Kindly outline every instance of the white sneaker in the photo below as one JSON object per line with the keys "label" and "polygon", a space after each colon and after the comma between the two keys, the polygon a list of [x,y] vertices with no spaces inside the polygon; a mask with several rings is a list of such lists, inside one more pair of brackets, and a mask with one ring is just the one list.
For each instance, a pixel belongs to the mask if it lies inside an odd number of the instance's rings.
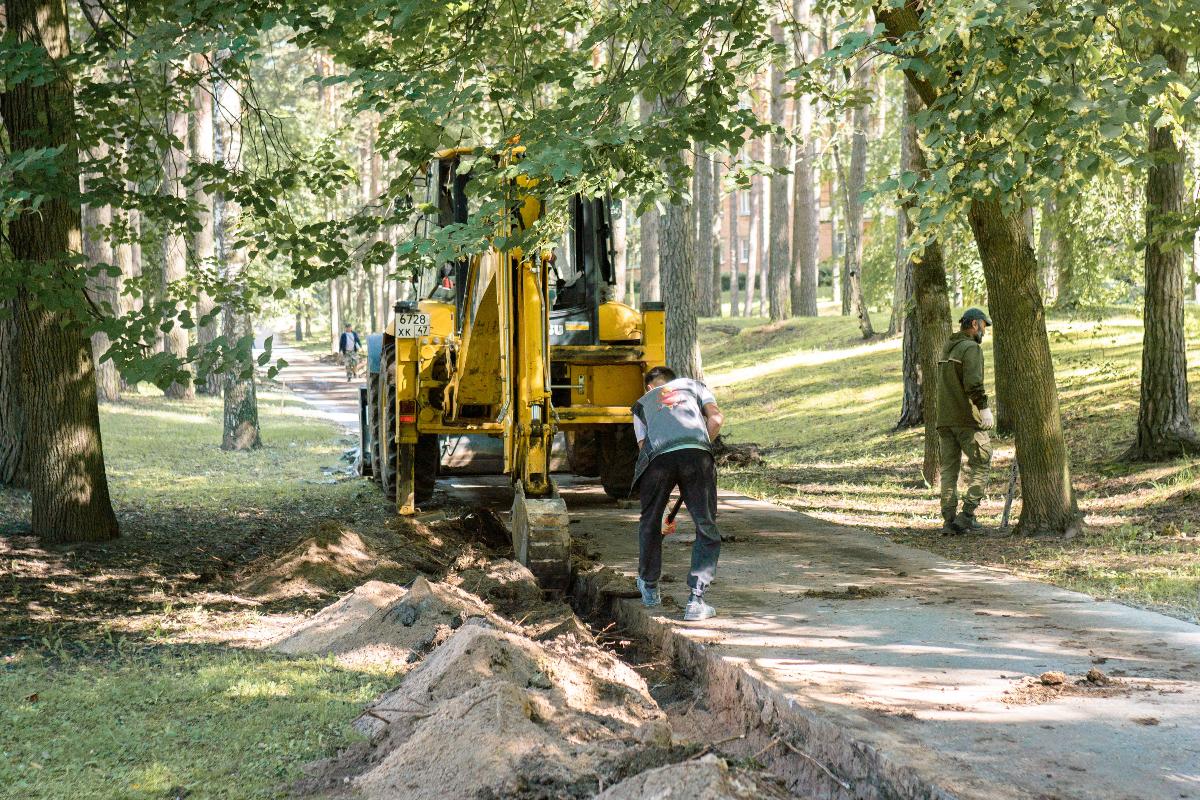
{"label": "white sneaker", "polygon": [[716,609],[712,606],[704,602],[702,598],[694,596],[690,597],[685,609],[683,617],[685,621],[702,621],[716,616]]}
{"label": "white sneaker", "polygon": [[640,577],[636,579],[636,584],[642,599],[643,605],[647,607],[656,607],[661,605],[661,597],[657,587],[648,586]]}

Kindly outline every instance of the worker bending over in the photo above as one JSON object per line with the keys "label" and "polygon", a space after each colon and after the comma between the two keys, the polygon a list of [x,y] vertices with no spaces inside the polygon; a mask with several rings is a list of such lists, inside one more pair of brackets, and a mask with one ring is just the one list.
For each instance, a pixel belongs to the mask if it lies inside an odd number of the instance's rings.
{"label": "worker bending over", "polygon": [[677,486],[692,518],[696,532],[688,583],[691,593],[683,615],[686,621],[704,620],[716,615],[715,609],[704,601],[703,596],[713,577],[719,556],[721,537],[715,519],[717,508],[716,475],[711,443],[721,428],[723,417],[711,392],[699,381],[677,377],[668,367],[654,367],[645,376],[646,392],[632,407],[634,429],[640,451],[632,485],[640,487],[641,511],[639,533],[639,572],[637,583],[645,606],[660,606],[661,600],[657,586],[662,568],[662,520],[673,488]]}
{"label": "worker bending over", "polygon": [[[937,425],[939,439],[941,468],[940,483],[943,534],[961,534],[980,530],[974,512],[984,496],[987,473],[993,453],[988,432],[995,424],[984,384],[984,361],[981,344],[991,322],[986,313],[977,308],[970,308],[960,318],[960,330],[948,339],[938,364]],[[961,511],[957,513],[959,469],[967,486]],[[963,454],[967,457],[966,467],[960,467]]]}

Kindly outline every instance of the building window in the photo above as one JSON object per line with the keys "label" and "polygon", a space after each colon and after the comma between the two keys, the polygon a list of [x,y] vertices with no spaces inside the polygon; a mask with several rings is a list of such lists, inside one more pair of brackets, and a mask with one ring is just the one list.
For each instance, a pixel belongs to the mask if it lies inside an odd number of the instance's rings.
{"label": "building window", "polygon": [[743,190],[739,192],[739,214],[742,216],[750,216],[750,194],[749,190]]}
{"label": "building window", "polygon": [[750,242],[746,239],[742,239],[740,242],[740,260],[742,264],[748,264],[750,252]]}

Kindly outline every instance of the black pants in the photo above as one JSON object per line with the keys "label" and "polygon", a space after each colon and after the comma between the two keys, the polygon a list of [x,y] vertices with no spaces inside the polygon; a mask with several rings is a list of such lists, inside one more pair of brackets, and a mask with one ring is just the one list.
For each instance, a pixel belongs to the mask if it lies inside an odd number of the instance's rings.
{"label": "black pants", "polygon": [[662,519],[672,491],[677,485],[694,524],[696,532],[688,585],[695,593],[701,594],[712,580],[719,557],[721,536],[716,524],[717,501],[715,465],[712,455],[696,447],[666,453],[652,459],[639,480],[641,507],[639,534],[639,576],[648,586],[656,586],[662,571]]}

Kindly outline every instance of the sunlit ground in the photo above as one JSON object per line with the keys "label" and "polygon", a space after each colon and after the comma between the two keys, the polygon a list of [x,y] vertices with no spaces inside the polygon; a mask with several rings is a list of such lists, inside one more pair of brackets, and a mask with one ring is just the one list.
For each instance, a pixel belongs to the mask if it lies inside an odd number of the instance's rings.
{"label": "sunlit ground", "polygon": [[[981,514],[992,535],[964,540],[940,537],[936,494],[920,484],[921,430],[894,431],[902,395],[899,339],[863,343],[853,319],[827,315],[835,309],[823,308],[824,316],[772,324],[761,318],[704,321],[701,334],[707,382],[713,385],[727,417],[725,433],[732,442],[755,442],[765,449],[767,469],[724,470],[721,484],[756,496],[770,498],[831,521],[866,528],[955,557],[1001,566],[1094,594],[1152,606],[1192,620],[1200,610],[1200,465],[1194,458],[1153,465],[1128,465],[1116,461],[1132,440],[1137,411],[1142,323],[1133,308],[1111,309],[1098,315],[1052,316],[1049,325],[1060,399],[1076,485],[1088,523],[1086,534],[1072,542],[996,537],[1013,452],[1011,440],[997,440],[989,496]],[[1189,360],[1200,360],[1200,311],[1188,307]],[[993,364],[989,339],[984,345],[989,365]],[[1020,511],[1019,492],[1012,516]]]}
{"label": "sunlit ground", "polygon": [[0,796],[33,798],[280,797],[305,762],[334,752],[355,738],[349,724],[362,704],[387,686],[387,675],[340,668],[322,659],[283,659],[252,651],[187,643],[188,634],[247,624],[262,612],[253,602],[229,594],[229,578],[257,558],[280,552],[311,532],[319,519],[352,520],[370,512],[362,481],[337,482],[325,468],[345,468],[339,457],[352,444],[298,400],[270,389],[259,394],[263,447],[253,452],[229,453],[220,450],[222,403],[212,397],[181,404],[150,390],[102,407],[102,431],[111,490],[122,529],[121,540],[103,545],[45,551],[28,534],[28,495],[0,489],[0,791]]}

